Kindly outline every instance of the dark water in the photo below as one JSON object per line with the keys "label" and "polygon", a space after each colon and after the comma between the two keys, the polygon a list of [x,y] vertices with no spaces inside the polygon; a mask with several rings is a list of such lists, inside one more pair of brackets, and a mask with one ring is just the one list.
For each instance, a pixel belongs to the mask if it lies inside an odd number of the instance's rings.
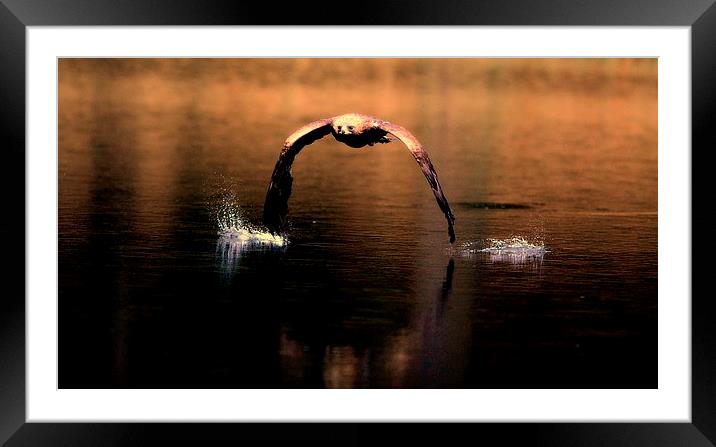
{"label": "dark water", "polygon": [[[657,102],[656,60],[429,60],[61,60],[59,77],[59,387],[93,387],[508,387],[606,387],[653,388],[657,386]],[[365,112],[406,126],[426,145],[456,215],[457,242],[451,250],[444,220],[421,173],[408,151],[399,142],[354,151],[327,137],[304,150],[294,164],[294,192],[290,203],[287,247],[244,244],[217,236],[216,213],[222,205],[241,212],[244,221],[258,225],[269,178],[285,137],[307,121],[347,112]],[[493,240],[513,236],[544,243],[549,251],[536,257],[478,252]]]}

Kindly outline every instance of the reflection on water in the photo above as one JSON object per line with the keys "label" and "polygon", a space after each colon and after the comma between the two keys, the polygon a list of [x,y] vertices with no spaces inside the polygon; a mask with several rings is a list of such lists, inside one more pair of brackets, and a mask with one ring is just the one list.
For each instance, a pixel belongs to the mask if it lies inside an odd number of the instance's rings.
{"label": "reflection on water", "polygon": [[239,263],[242,256],[249,252],[266,252],[271,251],[275,252],[284,250],[286,246],[286,242],[281,238],[265,233],[254,233],[248,230],[242,230],[235,232],[224,232],[220,233],[217,240],[216,251],[217,257],[219,261],[221,271],[230,277],[233,276],[235,269]]}
{"label": "reflection on water", "polygon": [[529,241],[524,236],[515,236],[505,239],[487,239],[484,243],[470,242],[461,243],[457,248],[450,250],[458,253],[461,257],[470,257],[481,256],[493,263],[507,263],[515,265],[524,266],[541,267],[545,254],[550,253],[549,249],[542,240]]}
{"label": "reflection on water", "polygon": [[[59,61],[59,387],[652,387],[656,387],[657,207],[657,62],[651,59],[241,59],[93,60],[65,59]],[[446,243],[442,218],[411,154],[397,142],[355,151],[326,138],[303,150],[294,163],[287,241],[270,236],[259,225],[268,182],[284,138],[305,122],[346,112],[361,112],[396,122],[411,130],[427,148],[456,215],[457,242],[451,247]]]}
{"label": "reflection on water", "polygon": [[[310,346],[290,337],[284,327],[281,336],[281,363],[285,381],[300,380],[312,375],[310,370],[314,368],[322,368],[322,385],[331,388],[362,388],[371,386],[371,376],[385,376],[390,381],[380,385],[391,387],[419,386],[426,383],[438,383],[441,376],[451,370],[454,374],[456,365],[426,362],[427,359],[434,359],[445,350],[444,332],[446,323],[445,311],[452,287],[453,273],[456,266],[452,257],[448,263],[445,277],[441,287],[433,300],[417,308],[408,327],[389,338],[385,347],[379,351],[368,348],[358,349],[350,345],[329,345],[318,353],[320,360],[316,361],[315,356],[308,354],[311,350]],[[298,377],[294,375],[296,371],[301,371],[302,375]]]}

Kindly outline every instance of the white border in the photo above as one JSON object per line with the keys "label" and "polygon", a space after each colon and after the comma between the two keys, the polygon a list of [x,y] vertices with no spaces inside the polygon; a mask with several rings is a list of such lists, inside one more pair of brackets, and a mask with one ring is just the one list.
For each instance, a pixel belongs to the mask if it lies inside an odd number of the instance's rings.
{"label": "white border", "polygon": [[[29,27],[27,31],[27,324],[27,421],[32,422],[59,421],[226,421],[309,420],[390,421],[419,420],[448,421],[659,421],[690,422],[690,248],[691,244],[690,175],[690,27],[645,28],[449,27],[268,28],[264,27],[111,27],[71,28]],[[189,390],[57,390],[57,372],[57,269],[57,172],[56,58],[61,56],[96,57],[202,56],[207,57],[245,56],[250,57],[292,56],[539,57],[659,57],[659,218],[659,295],[658,300],[659,386],[657,390]]]}

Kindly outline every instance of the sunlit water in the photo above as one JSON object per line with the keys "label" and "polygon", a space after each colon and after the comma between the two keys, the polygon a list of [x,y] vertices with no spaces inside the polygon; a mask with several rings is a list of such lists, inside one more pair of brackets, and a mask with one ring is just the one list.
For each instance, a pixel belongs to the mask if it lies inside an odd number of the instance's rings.
{"label": "sunlit water", "polygon": [[[656,387],[657,201],[656,62],[652,60],[453,60],[255,61],[191,60],[114,62],[100,59],[59,62],[59,387],[561,387]],[[406,126],[426,145],[456,216],[457,242],[450,246],[444,218],[410,153],[397,142],[359,150],[350,149],[329,138],[314,143],[296,158],[287,238],[274,237],[261,226],[262,207],[272,170],[286,136],[307,121],[351,111],[371,114]]]}

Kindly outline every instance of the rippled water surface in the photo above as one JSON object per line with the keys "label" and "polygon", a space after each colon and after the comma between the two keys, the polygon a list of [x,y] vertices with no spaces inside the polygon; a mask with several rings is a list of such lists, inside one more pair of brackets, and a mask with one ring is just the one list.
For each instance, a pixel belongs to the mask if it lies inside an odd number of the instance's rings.
{"label": "rippled water surface", "polygon": [[[64,60],[59,60],[59,387],[454,387],[461,388],[657,387],[657,87],[655,60],[428,59]],[[355,151],[328,137],[307,148],[296,158],[286,241],[262,233],[260,218],[269,178],[285,137],[306,122],[346,112],[362,112],[404,125],[427,147],[456,216],[457,242],[449,245],[445,220],[411,154],[397,142]]]}

